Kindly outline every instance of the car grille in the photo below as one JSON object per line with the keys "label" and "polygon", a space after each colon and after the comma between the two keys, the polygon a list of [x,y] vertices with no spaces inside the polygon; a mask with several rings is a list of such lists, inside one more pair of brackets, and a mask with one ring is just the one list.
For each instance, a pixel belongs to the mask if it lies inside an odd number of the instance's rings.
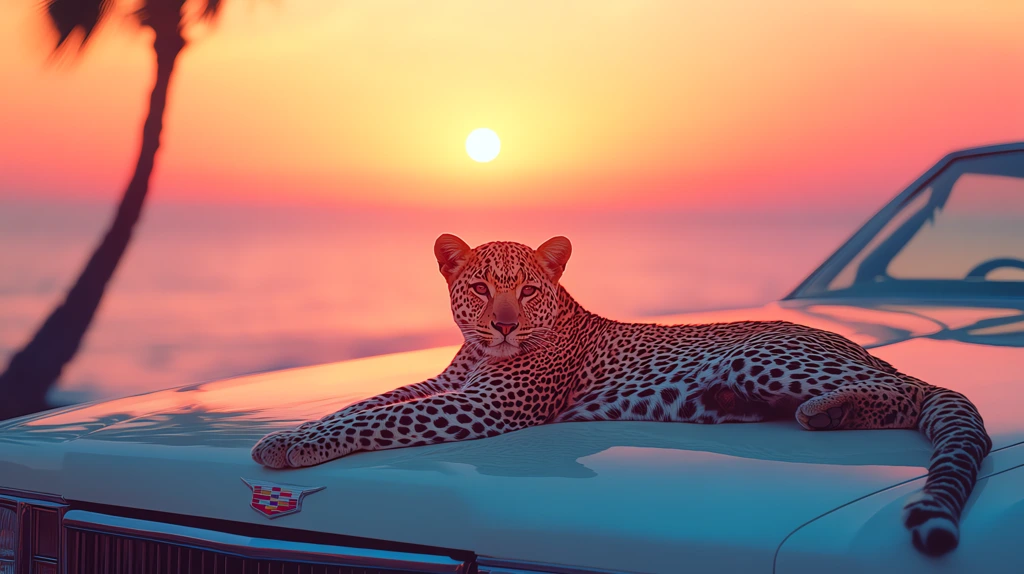
{"label": "car grille", "polygon": [[545,574],[615,574],[607,571],[469,555],[463,558],[434,554],[319,544],[250,537],[224,532],[72,509],[61,497],[0,488],[0,528],[0,574],[250,574]]}
{"label": "car grille", "polygon": [[147,574],[414,574],[415,571],[355,567],[302,562],[247,558],[227,553],[155,541],[123,537],[107,534],[72,530],[67,532],[67,574],[130,574],[134,573]]}
{"label": "car grille", "polygon": [[63,517],[65,574],[72,574],[428,574],[468,574],[472,568],[470,563],[444,556],[256,538],[223,532],[102,514],[79,510],[68,510]]}

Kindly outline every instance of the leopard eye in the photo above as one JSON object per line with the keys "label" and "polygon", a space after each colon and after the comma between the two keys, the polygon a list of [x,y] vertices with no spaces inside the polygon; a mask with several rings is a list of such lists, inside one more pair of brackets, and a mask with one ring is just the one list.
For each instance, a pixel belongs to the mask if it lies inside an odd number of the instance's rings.
{"label": "leopard eye", "polygon": [[483,295],[489,295],[489,290],[488,286],[484,283],[476,283],[470,286],[477,293]]}
{"label": "leopard eye", "polygon": [[537,292],[537,288],[531,285],[527,285],[522,288],[521,293],[521,297],[529,297],[533,295]]}

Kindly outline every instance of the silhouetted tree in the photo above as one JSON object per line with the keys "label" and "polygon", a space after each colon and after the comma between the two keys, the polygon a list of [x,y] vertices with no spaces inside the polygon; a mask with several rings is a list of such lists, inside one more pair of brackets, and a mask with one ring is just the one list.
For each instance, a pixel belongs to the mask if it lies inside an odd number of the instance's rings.
{"label": "silhouetted tree", "polygon": [[[141,149],[134,173],[126,189],[111,225],[62,303],[54,310],[27,344],[11,358],[6,370],[0,376],[0,420],[45,409],[47,392],[58,380],[62,371],[75,355],[99,305],[107,285],[126,249],[145,200],[160,140],[169,86],[176,60],[186,44],[182,31],[185,24],[185,2],[181,0],[143,0],[141,8],[134,14],[141,26],[151,28],[155,34],[153,44],[156,60],[156,77],[142,134]],[[44,4],[48,17],[58,33],[56,50],[81,50],[98,26],[113,10],[116,0],[46,0]],[[217,16],[222,0],[192,0],[200,18],[211,19]],[[75,44],[73,37],[81,38]]]}

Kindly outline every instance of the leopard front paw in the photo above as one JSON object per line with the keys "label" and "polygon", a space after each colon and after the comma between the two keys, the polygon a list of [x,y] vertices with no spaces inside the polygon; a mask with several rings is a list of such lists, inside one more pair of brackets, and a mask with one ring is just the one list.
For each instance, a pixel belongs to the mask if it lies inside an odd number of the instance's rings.
{"label": "leopard front paw", "polygon": [[285,458],[289,466],[298,468],[316,465],[345,456],[351,451],[347,444],[334,437],[321,437],[309,437],[294,443],[288,448]]}
{"label": "leopard front paw", "polygon": [[297,432],[289,430],[287,431],[278,431],[265,436],[252,448],[251,453],[253,460],[262,465],[277,469],[289,467],[287,456],[288,450],[301,439]]}

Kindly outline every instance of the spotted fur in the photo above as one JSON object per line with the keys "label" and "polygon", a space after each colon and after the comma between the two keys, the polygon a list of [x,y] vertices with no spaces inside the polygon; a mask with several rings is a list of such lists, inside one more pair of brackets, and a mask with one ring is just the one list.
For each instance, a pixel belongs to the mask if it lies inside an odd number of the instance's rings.
{"label": "spotted fur", "polygon": [[272,468],[311,466],[356,452],[482,438],[545,423],[618,420],[704,423],[751,422],[792,415],[805,430],[919,428],[935,447],[924,489],[905,506],[903,520],[917,549],[936,556],[956,548],[959,538],[958,520],[991,444],[978,411],[962,394],[925,383],[901,372],[841,335],[783,321],[666,326],[615,322],[584,310],[558,282],[572,249],[568,240],[557,236],[535,250],[513,242],[492,242],[473,249],[454,236],[442,235],[435,244],[435,256],[449,287],[453,317],[466,340],[449,367],[437,377],[366,400],[318,420],[264,437],[251,451],[255,461]]}

